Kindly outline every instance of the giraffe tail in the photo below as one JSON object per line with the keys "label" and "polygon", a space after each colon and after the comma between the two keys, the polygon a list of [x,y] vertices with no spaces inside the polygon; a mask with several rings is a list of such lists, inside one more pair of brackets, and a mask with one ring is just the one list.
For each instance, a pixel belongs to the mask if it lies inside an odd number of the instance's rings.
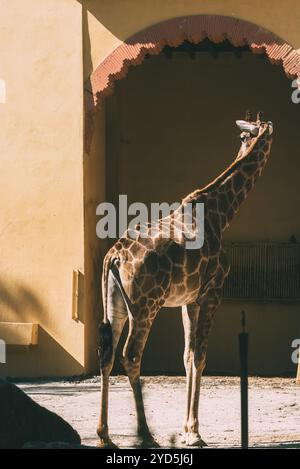
{"label": "giraffe tail", "polygon": [[102,285],[103,308],[104,310],[103,320],[99,327],[99,339],[98,352],[100,360],[100,367],[101,371],[109,364],[112,358],[113,354],[113,336],[111,324],[108,318],[107,309],[108,280],[109,271],[111,267],[112,258],[108,253],[105,257],[103,264]]}

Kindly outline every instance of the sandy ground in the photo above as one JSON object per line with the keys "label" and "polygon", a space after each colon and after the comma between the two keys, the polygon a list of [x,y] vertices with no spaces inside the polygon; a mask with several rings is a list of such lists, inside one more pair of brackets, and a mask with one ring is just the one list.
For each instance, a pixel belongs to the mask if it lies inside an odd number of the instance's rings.
{"label": "sandy ground", "polygon": [[[295,380],[284,378],[249,378],[249,419],[250,445],[256,447],[279,447],[300,448],[300,387],[295,385]],[[60,415],[75,427],[81,436],[83,444],[97,446],[97,437],[95,431],[97,424],[99,405],[99,378],[93,378],[79,381],[38,382],[18,385],[37,402]],[[239,379],[231,377],[204,377],[200,402],[200,429],[202,437],[211,448],[236,447],[240,444],[240,408]],[[181,447],[180,438],[185,410],[185,380],[181,377],[159,377],[143,377],[145,403],[149,425],[156,439],[162,447],[170,447],[172,439],[175,447]],[[110,398],[110,430],[113,441],[121,448],[131,447],[136,444],[134,403],[126,377],[111,377]]]}

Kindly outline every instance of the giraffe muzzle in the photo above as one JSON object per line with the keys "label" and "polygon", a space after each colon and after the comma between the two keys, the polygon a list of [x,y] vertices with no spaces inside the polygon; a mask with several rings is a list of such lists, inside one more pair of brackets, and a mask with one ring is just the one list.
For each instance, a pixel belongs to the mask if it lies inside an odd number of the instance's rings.
{"label": "giraffe muzzle", "polygon": [[258,135],[259,129],[259,125],[255,124],[253,124],[244,120],[237,120],[236,123],[240,130],[245,132],[249,132],[251,135],[256,136]]}

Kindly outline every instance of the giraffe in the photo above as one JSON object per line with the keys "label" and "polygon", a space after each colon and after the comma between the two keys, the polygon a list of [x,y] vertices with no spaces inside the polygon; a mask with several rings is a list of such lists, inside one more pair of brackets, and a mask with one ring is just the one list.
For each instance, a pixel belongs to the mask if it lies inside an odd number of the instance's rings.
{"label": "giraffe", "polygon": [[[202,447],[206,445],[199,433],[198,411],[201,378],[206,362],[206,352],[214,315],[222,300],[222,289],[224,281],[229,272],[229,265],[223,245],[223,234],[260,175],[268,160],[272,141],[273,123],[262,121],[262,113],[258,113],[256,121],[252,121],[249,111],[245,121],[236,121],[240,131],[241,145],[237,156],[227,169],[208,185],[191,193],[181,201],[181,209],[189,203],[193,208],[193,229],[197,230],[195,223],[194,210],[198,203],[204,203],[204,242],[200,249],[187,249],[183,233],[185,228],[182,210],[175,210],[167,217],[147,225],[142,236],[140,225],[136,227],[134,236],[127,231],[108,252],[103,263],[102,287],[104,315],[99,331],[100,336],[99,349],[101,376],[101,401],[99,422],[97,432],[100,440],[99,446],[103,448],[116,447],[109,436],[108,425],[108,399],[109,377],[114,361],[116,348],[125,322],[129,320],[129,331],[122,354],[121,361],[128,377],[133,392],[137,416],[137,430],[144,447],[153,447],[157,445],[148,427],[145,414],[140,377],[142,355],[153,322],[159,310],[163,307],[181,307],[184,330],[184,364],[186,372],[186,390],[187,394],[186,415],[182,440],[185,445]],[[171,227],[169,237],[162,236],[167,224]]]}

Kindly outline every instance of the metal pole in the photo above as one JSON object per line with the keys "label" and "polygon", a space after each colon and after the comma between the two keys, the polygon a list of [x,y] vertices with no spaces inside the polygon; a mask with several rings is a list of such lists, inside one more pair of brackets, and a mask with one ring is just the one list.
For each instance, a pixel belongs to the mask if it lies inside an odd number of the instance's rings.
{"label": "metal pole", "polygon": [[245,313],[246,312],[242,311],[242,331],[239,335],[239,342],[240,364],[240,378],[241,400],[241,449],[248,449],[248,335],[245,331],[246,320],[245,319]]}

